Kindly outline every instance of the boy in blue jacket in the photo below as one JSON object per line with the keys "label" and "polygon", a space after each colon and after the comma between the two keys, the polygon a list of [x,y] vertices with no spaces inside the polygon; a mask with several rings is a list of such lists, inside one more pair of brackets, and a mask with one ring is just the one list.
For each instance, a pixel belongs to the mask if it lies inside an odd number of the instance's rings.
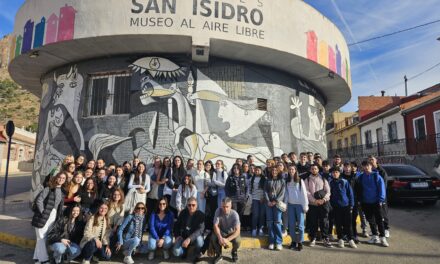
{"label": "boy in blue jacket", "polygon": [[354,204],[354,198],[353,191],[349,182],[345,179],[341,177],[340,167],[336,166],[331,169],[331,173],[333,178],[330,184],[330,188],[331,192],[330,201],[333,208],[335,219],[338,241],[338,247],[343,248],[344,246],[344,241],[343,237],[346,236],[349,242],[349,246],[352,248],[357,248],[357,247],[353,239],[352,226],[351,221],[352,215],[352,211]]}
{"label": "boy in blue jacket", "polygon": [[[389,245],[385,237],[385,232],[382,211],[386,198],[385,184],[383,178],[375,171],[373,171],[373,164],[369,161],[362,162],[363,172],[358,178],[356,184],[356,188],[362,208],[370,225],[371,230],[373,234],[372,238],[367,242],[371,244],[381,243],[383,247],[388,247]],[[379,238],[377,229],[379,229]]]}

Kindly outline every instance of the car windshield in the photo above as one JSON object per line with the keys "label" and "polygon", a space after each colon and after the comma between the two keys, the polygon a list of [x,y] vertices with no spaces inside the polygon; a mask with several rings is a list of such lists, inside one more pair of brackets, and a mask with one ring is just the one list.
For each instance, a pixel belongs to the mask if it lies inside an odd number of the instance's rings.
{"label": "car windshield", "polygon": [[407,166],[401,165],[403,166],[383,166],[389,176],[407,176],[422,175],[426,175],[421,170],[415,167],[411,166]]}

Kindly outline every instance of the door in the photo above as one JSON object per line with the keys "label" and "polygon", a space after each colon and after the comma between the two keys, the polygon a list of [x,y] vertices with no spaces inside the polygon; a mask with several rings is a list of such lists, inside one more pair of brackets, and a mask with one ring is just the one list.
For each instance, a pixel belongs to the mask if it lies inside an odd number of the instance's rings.
{"label": "door", "polygon": [[434,116],[435,132],[437,147],[437,152],[440,153],[440,111],[438,111],[433,113]]}
{"label": "door", "polygon": [[378,128],[377,130],[376,128],[376,132],[377,146],[378,156],[382,156],[383,154],[383,137],[382,128]]}

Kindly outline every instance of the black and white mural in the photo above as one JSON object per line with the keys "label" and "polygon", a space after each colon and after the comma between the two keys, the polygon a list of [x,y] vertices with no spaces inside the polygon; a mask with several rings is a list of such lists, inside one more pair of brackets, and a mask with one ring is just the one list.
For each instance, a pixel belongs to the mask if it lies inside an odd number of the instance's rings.
{"label": "black and white mural", "polygon": [[[33,189],[37,188],[44,177],[68,154],[85,154],[88,159],[104,158],[108,162],[121,163],[136,156],[148,162],[155,156],[181,155],[185,158],[208,160],[222,159],[229,167],[238,158],[245,158],[249,154],[253,154],[259,163],[264,163],[266,159],[292,151],[311,151],[326,154],[325,129],[325,111],[320,94],[306,82],[280,72],[258,66],[216,59],[212,59],[209,65],[196,65],[186,58],[172,58],[149,56],[137,58],[117,58],[87,62],[60,69],[44,80],[41,102],[40,123],[34,167]],[[112,74],[123,72],[126,77],[129,100],[125,100],[128,111],[121,113],[92,114],[94,86],[94,76],[107,72],[101,79],[111,78]],[[114,104],[122,95],[105,88],[107,93],[100,102],[109,105]],[[104,83],[110,87],[109,80]]]}

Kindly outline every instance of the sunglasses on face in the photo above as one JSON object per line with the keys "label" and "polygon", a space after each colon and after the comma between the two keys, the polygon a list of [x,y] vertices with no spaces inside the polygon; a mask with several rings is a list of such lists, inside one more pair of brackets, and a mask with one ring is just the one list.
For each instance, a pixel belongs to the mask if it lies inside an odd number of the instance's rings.
{"label": "sunglasses on face", "polygon": [[186,206],[191,207],[196,207],[196,204],[189,204]]}

